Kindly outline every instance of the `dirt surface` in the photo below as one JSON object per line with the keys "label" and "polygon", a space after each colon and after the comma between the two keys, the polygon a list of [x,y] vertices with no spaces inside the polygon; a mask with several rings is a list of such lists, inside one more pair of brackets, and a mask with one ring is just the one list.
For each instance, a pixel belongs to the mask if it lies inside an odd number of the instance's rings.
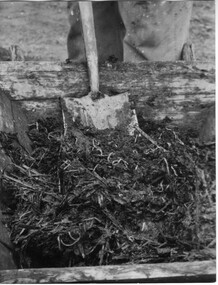
{"label": "dirt surface", "polygon": [[67,4],[66,3],[20,2],[4,2],[0,4],[0,38],[1,46],[7,48],[11,45],[18,45],[25,51],[25,55],[32,57],[37,60],[65,60],[67,57],[67,37],[69,26],[67,12]]}
{"label": "dirt surface", "polygon": [[[67,3],[31,2],[0,2],[0,46],[7,48],[11,45],[19,45],[24,51],[26,56],[35,60],[65,60],[67,57],[67,37],[69,26],[67,12]],[[196,60],[211,61],[215,60],[215,1],[196,1],[194,4],[192,20],[191,21],[190,37],[195,46]]]}

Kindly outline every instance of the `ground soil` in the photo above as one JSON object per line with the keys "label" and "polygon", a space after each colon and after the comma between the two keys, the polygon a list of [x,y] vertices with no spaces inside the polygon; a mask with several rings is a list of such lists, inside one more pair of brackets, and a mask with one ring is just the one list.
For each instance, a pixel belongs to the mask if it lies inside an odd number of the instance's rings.
{"label": "ground soil", "polygon": [[[69,26],[67,12],[67,3],[65,2],[60,3],[38,2],[0,2],[0,46],[7,48],[11,45],[19,45],[25,52],[26,56],[32,57],[36,60],[65,60],[67,57],[67,45],[66,45]],[[198,60],[209,61],[215,61],[215,1],[195,1],[194,5],[190,31],[190,37],[195,46],[196,58]]]}

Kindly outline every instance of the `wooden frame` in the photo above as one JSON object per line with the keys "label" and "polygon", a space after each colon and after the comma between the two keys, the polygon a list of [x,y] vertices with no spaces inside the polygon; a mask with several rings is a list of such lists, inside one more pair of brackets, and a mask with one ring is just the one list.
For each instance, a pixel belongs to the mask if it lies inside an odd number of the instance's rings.
{"label": "wooden frame", "polygon": [[[213,63],[195,62],[191,63],[181,62],[146,62],[135,65],[127,63],[112,64],[106,63],[100,67],[100,89],[104,92],[113,96],[123,92],[129,92],[130,98],[138,112],[142,112],[148,119],[158,120],[167,115],[172,119],[172,124],[179,126],[190,124],[198,127],[203,110],[215,103],[215,69]],[[5,117],[5,110],[16,109],[14,104],[19,104],[24,111],[30,123],[40,117],[60,115],[60,98],[65,104],[70,114],[70,100],[74,97],[80,97],[88,93],[89,87],[87,70],[85,64],[69,64],[57,62],[0,62],[0,95],[8,99],[4,106],[0,108],[0,117],[2,121]],[[207,261],[201,261],[174,263],[104,266],[91,267],[57,268],[6,270],[0,271],[0,283],[58,283],[91,282],[169,282],[214,282],[216,277],[216,263],[214,259]],[[10,122],[8,131],[17,131],[20,127],[21,122],[12,116]]]}
{"label": "wooden frame", "polygon": [[178,262],[173,263],[130,265],[85,267],[63,268],[54,268],[32,269],[8,270],[0,271],[0,283],[74,283],[83,282],[81,283],[91,282],[95,283],[104,282],[141,282],[145,283],[168,282],[216,282],[216,264],[214,260],[209,261],[204,261],[180,263]]}
{"label": "wooden frame", "polygon": [[[100,90],[104,93],[113,96],[120,93],[129,92],[130,99],[137,111],[147,119],[158,120],[169,117],[174,125],[190,125],[198,129],[204,117],[204,111],[210,106],[215,104],[215,67],[214,63],[206,63],[198,62],[188,63],[179,61],[177,62],[143,62],[139,64],[122,63],[114,64],[103,64],[100,68]],[[88,74],[85,64],[66,64],[58,62],[0,62],[0,92],[7,93],[11,98],[12,102],[17,101],[26,112],[29,121],[33,121],[38,117],[52,116],[59,114],[60,110],[60,99],[61,97],[70,111],[70,104],[71,98],[85,96],[89,91]]]}
{"label": "wooden frame", "polygon": [[[181,62],[171,63],[145,62],[137,65],[125,63],[119,64],[105,64],[100,67],[100,89],[104,92],[114,96],[119,93],[128,92],[137,112],[149,119],[156,120],[163,119],[166,115],[172,120],[172,124],[177,126],[192,125],[198,130],[204,117],[204,111],[210,106],[215,104],[215,68],[214,63],[205,63],[197,62],[189,63]],[[5,105],[0,107],[0,130],[16,132],[20,127],[23,121],[16,113],[8,110],[16,110],[15,103],[20,105],[27,117],[29,122],[33,122],[39,117],[60,115],[60,98],[64,101],[70,114],[70,99],[76,97],[81,97],[89,92],[88,75],[84,64],[65,64],[57,62],[9,62],[0,64],[0,96],[5,95],[10,99],[5,101]],[[0,283],[66,283],[91,282],[95,283],[102,282],[141,282],[145,283],[160,282],[216,282],[216,260],[207,261],[182,262],[155,264],[125,265],[90,267],[56,268],[5,270],[0,271]],[[3,124],[6,117],[9,124]],[[50,2],[61,2],[59,1],[50,0]],[[0,158],[4,155],[0,151]],[[28,0],[33,2],[39,0]]]}

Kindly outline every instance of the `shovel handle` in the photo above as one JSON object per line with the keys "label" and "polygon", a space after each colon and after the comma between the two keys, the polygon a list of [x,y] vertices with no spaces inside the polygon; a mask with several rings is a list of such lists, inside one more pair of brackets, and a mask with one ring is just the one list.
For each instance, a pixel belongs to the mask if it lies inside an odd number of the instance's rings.
{"label": "shovel handle", "polygon": [[99,82],[98,61],[98,56],[96,40],[94,21],[92,3],[91,1],[86,1],[84,2],[79,2],[80,13],[81,17],[83,32],[85,47],[88,66],[88,68],[90,83],[91,91],[94,92],[99,92]]}

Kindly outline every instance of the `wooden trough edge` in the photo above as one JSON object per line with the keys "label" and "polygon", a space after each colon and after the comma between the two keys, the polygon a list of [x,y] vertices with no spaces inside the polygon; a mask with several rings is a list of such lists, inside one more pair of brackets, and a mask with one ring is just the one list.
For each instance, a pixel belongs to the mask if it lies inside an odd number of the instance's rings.
{"label": "wooden trough edge", "polygon": [[[189,63],[182,61],[176,62],[142,62],[138,64],[128,63],[105,63],[100,65],[100,91],[111,96],[125,92],[128,92],[130,100],[133,104],[136,112],[148,120],[161,120],[167,117],[171,119],[173,125],[180,126],[192,126],[198,130],[207,114],[207,109],[211,106],[215,104],[215,62],[202,62],[196,61]],[[86,96],[89,91],[89,84],[87,68],[85,64],[81,63],[45,62],[0,62],[0,95],[5,94],[13,101],[19,102],[20,106],[26,113],[29,122],[35,122],[38,118],[49,117],[56,117],[60,115],[60,97],[63,100],[70,114],[72,98]]]}
{"label": "wooden trough edge", "polygon": [[47,268],[8,270],[0,271],[0,283],[63,283],[94,282],[92,283],[101,282],[136,282],[151,283],[158,282],[216,282],[216,260],[209,260],[207,261],[183,262],[168,263],[150,264],[128,265],[101,266],[89,267],[56,268]]}
{"label": "wooden trough edge", "polygon": [[[184,95],[194,97],[199,94],[213,94],[215,89],[215,63],[211,62],[203,62],[195,61],[191,63],[180,61],[175,62],[142,62],[137,64],[131,63],[105,63],[100,65],[100,90],[109,95],[114,95],[128,91],[130,91],[130,95],[134,97],[149,96],[160,91],[166,94],[171,92],[171,96],[181,95],[177,100],[184,100]],[[61,62],[0,62],[0,87],[9,91],[11,96],[15,100],[48,99],[64,97],[81,97],[87,94],[89,90],[89,83],[87,67],[84,63],[72,63],[68,64]]]}

